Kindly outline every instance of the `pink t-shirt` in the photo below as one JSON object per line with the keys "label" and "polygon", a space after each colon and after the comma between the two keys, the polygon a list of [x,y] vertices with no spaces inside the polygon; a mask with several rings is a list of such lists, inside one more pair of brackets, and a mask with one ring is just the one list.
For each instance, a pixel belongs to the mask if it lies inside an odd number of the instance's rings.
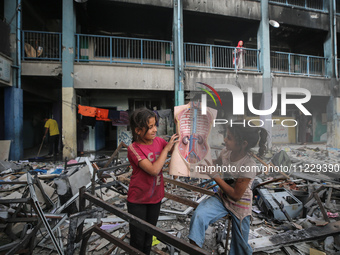
{"label": "pink t-shirt", "polygon": [[148,159],[151,163],[155,162],[160,155],[162,151],[167,144],[166,140],[156,137],[151,145],[143,145],[135,142],[131,144],[128,148],[128,158],[131,165],[133,169],[132,175],[130,181],[128,195],[127,200],[132,203],[141,204],[155,204],[161,201],[164,196],[164,184],[162,170],[157,176],[153,176],[149,174],[139,167],[138,162],[144,159]]}

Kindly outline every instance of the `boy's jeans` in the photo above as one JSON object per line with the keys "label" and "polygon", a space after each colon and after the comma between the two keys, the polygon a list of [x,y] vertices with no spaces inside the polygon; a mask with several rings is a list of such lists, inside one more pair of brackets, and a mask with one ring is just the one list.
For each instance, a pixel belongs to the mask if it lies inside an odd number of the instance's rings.
{"label": "boy's jeans", "polygon": [[195,242],[198,246],[202,247],[204,242],[205,236],[205,232],[209,225],[212,224],[221,218],[229,214],[232,216],[232,230],[231,245],[229,255],[245,255],[252,254],[252,250],[248,242],[248,238],[250,226],[250,216],[245,217],[242,221],[242,232],[240,229],[240,220],[230,212],[226,209],[218,197],[214,196],[200,203],[200,204],[196,209],[191,219],[190,226],[190,232],[188,238]]}

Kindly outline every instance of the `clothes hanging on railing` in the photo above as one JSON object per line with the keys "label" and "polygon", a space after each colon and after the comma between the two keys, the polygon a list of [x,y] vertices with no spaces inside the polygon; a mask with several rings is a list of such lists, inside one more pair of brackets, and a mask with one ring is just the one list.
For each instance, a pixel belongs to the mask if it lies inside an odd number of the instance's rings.
{"label": "clothes hanging on railing", "polygon": [[120,111],[114,110],[109,110],[108,118],[112,120],[119,119],[120,119]]}
{"label": "clothes hanging on railing", "polygon": [[113,119],[112,122],[112,126],[128,126],[129,124],[129,119],[128,112],[124,111],[120,111],[120,114],[119,119]]}
{"label": "clothes hanging on railing", "polygon": [[174,125],[173,124],[173,115],[171,109],[167,109],[163,110],[158,110],[157,112],[160,118],[166,118],[170,126]]}
{"label": "clothes hanging on railing", "polygon": [[96,123],[96,119],[97,118],[93,117],[82,116],[82,121],[83,125],[92,126],[90,127],[94,128]]}
{"label": "clothes hanging on railing", "polygon": [[78,105],[78,113],[84,116],[91,117],[96,117],[97,108],[93,107],[87,106]]}
{"label": "clothes hanging on railing", "polygon": [[103,121],[110,121],[112,120],[108,118],[109,110],[107,109],[97,108],[96,119],[96,120]]}
{"label": "clothes hanging on railing", "polygon": [[157,128],[159,125],[159,119],[160,117],[157,110],[153,110],[153,112],[157,115],[157,119],[158,119],[156,123]]}
{"label": "clothes hanging on railing", "polygon": [[94,127],[95,125],[95,121],[112,121],[112,125],[115,126],[128,126],[129,124],[129,119],[128,112],[126,111],[118,111],[106,109],[87,106],[78,105],[78,113],[82,115],[84,122],[83,120],[84,125],[88,125]]}

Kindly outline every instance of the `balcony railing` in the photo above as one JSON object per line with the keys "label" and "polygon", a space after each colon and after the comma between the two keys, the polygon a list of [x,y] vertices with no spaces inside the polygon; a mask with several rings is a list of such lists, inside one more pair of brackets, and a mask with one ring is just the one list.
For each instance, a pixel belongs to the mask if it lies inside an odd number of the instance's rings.
{"label": "balcony railing", "polygon": [[61,57],[62,55],[61,50],[62,40],[61,42],[62,34],[60,33],[46,32],[26,31],[22,31],[22,56],[23,60],[38,60],[43,61],[41,60],[56,61],[61,61]]}
{"label": "balcony railing", "polygon": [[326,68],[326,64],[327,58],[314,56],[305,55],[289,53],[274,51],[276,52],[271,52],[271,71],[275,73],[282,73],[292,75],[296,75],[317,76],[326,77],[327,75]]}
{"label": "balcony railing", "polygon": [[[76,34],[76,39],[75,62],[94,62],[121,63],[145,65],[152,65],[173,66],[173,56],[172,41],[166,41],[120,37]],[[218,70],[251,71],[259,72],[259,57],[260,51],[256,49],[242,48],[242,55],[238,54],[239,50],[235,47],[189,43],[184,43],[184,61],[185,67],[205,68]],[[293,75],[318,76],[327,77],[326,66],[326,58],[322,57],[280,52],[271,52],[271,66],[272,72]],[[23,60],[56,61],[61,61],[61,33],[27,31],[23,31],[23,37],[22,56]],[[238,56],[238,63],[237,61],[234,56]]]}
{"label": "balcony railing", "polygon": [[130,64],[173,66],[172,43],[171,41],[167,41],[143,39],[107,36],[90,35],[76,34],[76,45],[77,49],[75,61],[80,62],[89,62],[87,61],[96,62],[121,63],[132,63]]}
{"label": "balcony railing", "polygon": [[[259,65],[258,60],[259,50],[256,49],[242,48],[242,54],[238,53],[238,49],[235,47],[222,46],[201,44],[189,43],[184,43],[184,59],[186,67],[195,67],[215,69],[239,70],[242,71],[259,71]],[[238,59],[234,58],[236,55]]]}
{"label": "balcony railing", "polygon": [[326,11],[325,2],[324,0],[269,0],[270,3],[274,3],[281,4],[288,6],[294,7],[298,7],[311,10],[317,10]]}

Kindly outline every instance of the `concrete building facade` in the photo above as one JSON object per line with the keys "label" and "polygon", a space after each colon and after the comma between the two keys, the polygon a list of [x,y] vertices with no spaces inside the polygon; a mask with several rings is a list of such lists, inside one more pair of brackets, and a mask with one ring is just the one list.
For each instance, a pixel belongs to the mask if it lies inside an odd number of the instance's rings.
{"label": "concrete building facade", "polygon": [[[132,110],[141,106],[160,109],[168,109],[188,101],[192,91],[199,91],[197,85],[199,81],[212,85],[231,84],[242,90],[247,98],[248,88],[252,88],[253,106],[257,109],[270,109],[274,95],[273,88],[277,88],[279,107],[267,118],[275,119],[278,125],[283,117],[297,119],[299,109],[294,105],[288,105],[286,116],[282,115],[280,100],[282,88],[302,88],[311,92],[311,99],[303,105],[312,113],[313,142],[327,142],[331,147],[340,148],[339,125],[340,102],[339,97],[338,47],[337,36],[339,32],[340,8],[337,4],[338,0],[306,0],[302,1],[278,0],[207,1],[189,0],[58,0],[54,1],[32,0],[0,0],[1,30],[0,59],[3,66],[0,78],[0,97],[4,103],[0,107],[0,140],[12,140],[10,158],[16,160],[23,157],[23,150],[41,143],[43,124],[40,119],[46,115],[55,117],[62,131],[63,157],[74,158],[77,152],[76,134],[77,104],[117,110]],[[119,134],[127,129],[112,126],[108,123],[98,122],[91,132],[85,144],[86,150],[97,150],[107,147],[113,148],[117,145]],[[298,141],[297,132],[289,132],[280,126],[270,127],[266,126],[271,132],[273,143],[294,143]],[[225,106],[217,118],[232,119],[233,98],[229,89],[219,86],[217,90]],[[243,67],[235,66],[236,46],[241,39],[244,43]],[[252,119],[256,118],[247,107],[243,118]],[[292,93],[289,98],[302,98],[300,93]]]}

